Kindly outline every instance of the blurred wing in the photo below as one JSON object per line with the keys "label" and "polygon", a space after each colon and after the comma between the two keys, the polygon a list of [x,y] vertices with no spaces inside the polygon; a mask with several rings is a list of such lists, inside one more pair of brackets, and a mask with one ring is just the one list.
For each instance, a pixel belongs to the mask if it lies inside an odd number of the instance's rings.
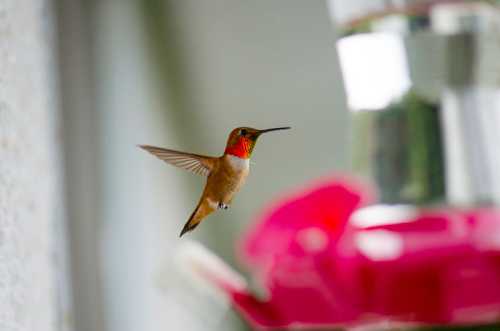
{"label": "blurred wing", "polygon": [[154,155],[160,159],[170,164],[189,171],[196,174],[204,176],[208,176],[213,168],[215,158],[193,154],[176,151],[153,146],[143,145],[138,146],[145,150]]}

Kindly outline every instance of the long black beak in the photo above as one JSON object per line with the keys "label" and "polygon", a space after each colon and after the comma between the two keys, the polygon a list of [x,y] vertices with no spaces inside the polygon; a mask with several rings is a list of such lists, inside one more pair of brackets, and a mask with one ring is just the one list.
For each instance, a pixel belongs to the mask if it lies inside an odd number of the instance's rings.
{"label": "long black beak", "polygon": [[292,128],[290,127],[276,127],[278,128],[273,128],[261,130],[259,130],[259,134],[260,134],[273,131],[282,130],[287,130]]}

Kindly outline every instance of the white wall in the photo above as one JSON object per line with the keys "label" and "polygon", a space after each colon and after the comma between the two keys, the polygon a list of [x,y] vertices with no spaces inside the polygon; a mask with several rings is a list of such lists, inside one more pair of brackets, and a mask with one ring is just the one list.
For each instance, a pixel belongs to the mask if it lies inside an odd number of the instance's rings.
{"label": "white wall", "polygon": [[54,230],[61,215],[60,170],[58,152],[60,145],[60,138],[58,134],[58,118],[54,100],[53,74],[52,12],[48,1],[2,0],[0,4],[0,330],[11,331],[48,331],[57,329],[57,318],[55,282],[56,274]]}

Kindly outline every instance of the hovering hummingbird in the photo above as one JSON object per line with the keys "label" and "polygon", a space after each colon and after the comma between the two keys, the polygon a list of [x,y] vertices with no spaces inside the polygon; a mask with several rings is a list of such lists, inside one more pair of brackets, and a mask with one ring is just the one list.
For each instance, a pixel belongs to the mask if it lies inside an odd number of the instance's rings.
{"label": "hovering hummingbird", "polygon": [[184,169],[199,175],[207,177],[206,185],[198,204],[181,231],[180,236],[192,230],[207,216],[217,209],[227,209],[231,203],[234,196],[239,190],[244,183],[249,172],[249,160],[257,140],[260,135],[267,132],[290,129],[290,127],[282,127],[260,130],[248,127],[240,127],[235,129],[230,133],[223,156],[217,157],[211,157],[188,153],[146,145],[138,146],[164,161],[170,164]]}

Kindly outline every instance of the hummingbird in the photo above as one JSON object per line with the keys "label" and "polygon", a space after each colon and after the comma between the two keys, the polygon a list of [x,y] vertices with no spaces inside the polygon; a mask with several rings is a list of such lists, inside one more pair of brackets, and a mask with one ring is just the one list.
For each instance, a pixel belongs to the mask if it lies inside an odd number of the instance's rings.
{"label": "hummingbird", "polygon": [[290,127],[280,127],[261,130],[248,127],[239,127],[232,130],[228,138],[225,150],[223,155],[219,157],[212,157],[189,153],[147,145],[140,145],[138,146],[162,160],[172,165],[182,168],[198,175],[207,177],[206,184],[201,197],[197,205],[180,233],[180,237],[193,230],[210,214],[216,210],[221,209],[227,209],[231,203],[235,195],[240,189],[244,183],[249,173],[249,161],[258,138],[261,134],[274,131],[290,129]]}

